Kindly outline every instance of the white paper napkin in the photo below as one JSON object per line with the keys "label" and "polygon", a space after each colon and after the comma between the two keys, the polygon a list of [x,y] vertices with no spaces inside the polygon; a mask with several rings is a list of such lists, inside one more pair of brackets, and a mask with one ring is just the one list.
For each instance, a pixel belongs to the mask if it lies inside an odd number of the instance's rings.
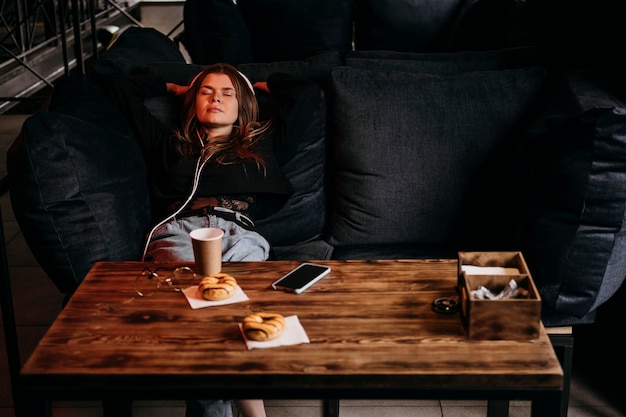
{"label": "white paper napkin", "polygon": [[510,267],[483,267],[471,265],[462,265],[461,268],[467,275],[519,275],[519,269]]}
{"label": "white paper napkin", "polygon": [[194,309],[223,305],[231,304],[241,302],[248,301],[249,299],[243,291],[240,286],[237,286],[235,294],[231,297],[224,300],[216,301],[212,301],[206,300],[202,298],[198,291],[198,286],[192,286],[183,290],[184,295],[186,297],[191,308]]}
{"label": "white paper napkin", "polygon": [[243,330],[243,326],[240,322],[239,327],[245,341],[248,351],[257,348],[269,348],[273,347],[295,345],[299,344],[310,343],[309,339],[297,316],[294,315],[285,317],[285,328],[283,334],[278,338],[268,341],[254,341],[247,338]]}

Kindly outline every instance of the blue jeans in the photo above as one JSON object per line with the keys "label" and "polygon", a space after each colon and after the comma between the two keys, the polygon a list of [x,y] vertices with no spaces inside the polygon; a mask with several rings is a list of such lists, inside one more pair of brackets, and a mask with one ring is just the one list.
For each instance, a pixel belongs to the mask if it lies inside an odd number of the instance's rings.
{"label": "blue jeans", "polygon": [[[231,221],[220,218],[214,215],[194,216],[171,220],[156,229],[153,234],[147,250],[145,260],[155,262],[194,262],[193,249],[189,232],[197,228],[212,227],[224,230],[224,235],[222,239],[222,260],[235,262],[246,261],[264,261],[268,259],[270,251],[270,246],[266,239],[256,232],[248,230]],[[185,417],[232,417],[232,409],[230,400],[186,400],[186,412]]]}
{"label": "blue jeans", "polygon": [[194,216],[171,220],[157,228],[153,234],[147,250],[145,260],[156,262],[194,262],[192,242],[189,233],[194,229],[206,227],[218,228],[224,230],[224,235],[222,239],[222,258],[223,262],[264,261],[268,259],[270,252],[270,246],[266,239],[256,232],[248,230],[231,221],[213,215]]}

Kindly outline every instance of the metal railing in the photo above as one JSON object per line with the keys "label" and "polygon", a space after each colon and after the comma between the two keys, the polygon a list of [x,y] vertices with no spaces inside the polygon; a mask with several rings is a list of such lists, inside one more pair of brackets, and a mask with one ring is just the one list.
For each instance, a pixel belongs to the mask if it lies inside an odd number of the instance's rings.
{"label": "metal railing", "polygon": [[95,35],[97,25],[105,25],[117,23],[142,25],[134,15],[139,9],[139,0],[0,0],[0,114],[22,101],[31,99],[38,91],[51,86],[53,81],[73,70],[85,73],[85,60],[98,54],[99,45]]}

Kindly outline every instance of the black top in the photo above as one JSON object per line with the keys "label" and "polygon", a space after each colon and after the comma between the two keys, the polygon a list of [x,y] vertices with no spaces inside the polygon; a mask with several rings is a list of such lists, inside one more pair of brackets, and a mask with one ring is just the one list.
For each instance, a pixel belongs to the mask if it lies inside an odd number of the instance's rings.
{"label": "black top", "polygon": [[[185,159],[171,147],[171,130],[152,114],[144,104],[144,99],[167,94],[166,82],[160,77],[152,74],[120,76],[112,77],[107,85],[108,93],[126,116],[143,150],[147,163],[150,186],[155,202],[163,208],[172,203],[186,200],[190,194],[198,158]],[[293,191],[289,182],[282,172],[274,152],[277,143],[289,149],[296,148],[292,141],[297,141],[300,136],[296,131],[285,136],[285,128],[278,128],[257,143],[255,150],[264,158],[266,167],[258,167],[254,161],[223,165],[212,162],[207,163],[203,169],[197,190],[194,197],[227,197],[243,201],[254,200],[254,204],[249,207],[252,218],[263,218],[281,207]],[[268,83],[272,96],[285,97],[272,101],[285,103],[290,109],[277,109],[272,116],[281,119],[275,121],[275,126],[284,126],[298,121],[288,121],[290,110],[296,107],[300,97],[306,98],[311,95],[300,95],[300,91],[313,83],[303,80],[299,82],[280,80],[273,82],[270,77]]]}

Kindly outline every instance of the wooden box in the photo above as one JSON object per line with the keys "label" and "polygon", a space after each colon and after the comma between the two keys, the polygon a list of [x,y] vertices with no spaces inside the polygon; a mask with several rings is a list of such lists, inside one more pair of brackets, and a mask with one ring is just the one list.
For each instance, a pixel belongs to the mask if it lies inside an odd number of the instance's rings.
{"label": "wooden box", "polygon": [[[521,252],[458,252],[459,264],[458,284],[461,306],[461,318],[470,338],[474,340],[518,340],[538,338],[540,326],[541,299],[526,263]],[[501,299],[479,299],[472,297],[471,292],[483,286],[495,293],[499,293],[503,288],[507,287],[513,278],[524,295],[515,298]]]}

